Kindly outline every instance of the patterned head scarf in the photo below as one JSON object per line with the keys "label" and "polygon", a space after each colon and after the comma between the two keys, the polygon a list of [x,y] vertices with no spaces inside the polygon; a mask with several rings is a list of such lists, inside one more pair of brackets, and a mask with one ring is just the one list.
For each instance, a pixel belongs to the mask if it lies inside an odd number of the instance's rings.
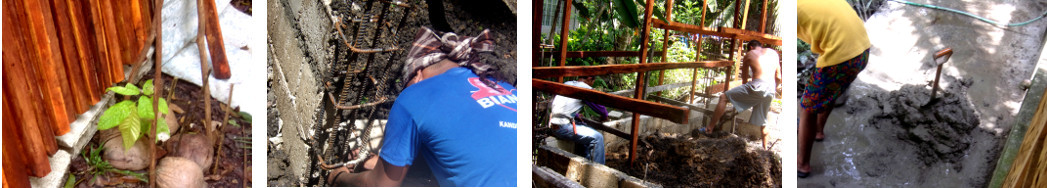
{"label": "patterned head scarf", "polygon": [[480,53],[493,53],[493,47],[494,40],[490,35],[488,30],[484,30],[478,35],[474,37],[467,37],[459,36],[454,33],[449,33],[438,34],[428,28],[423,27],[415,37],[415,40],[408,54],[408,58],[403,68],[402,82],[404,88],[416,74],[417,71],[446,59],[454,62],[461,66],[469,68],[480,77],[483,81],[489,85],[494,83],[489,81],[485,77],[490,75],[495,68],[482,59]]}

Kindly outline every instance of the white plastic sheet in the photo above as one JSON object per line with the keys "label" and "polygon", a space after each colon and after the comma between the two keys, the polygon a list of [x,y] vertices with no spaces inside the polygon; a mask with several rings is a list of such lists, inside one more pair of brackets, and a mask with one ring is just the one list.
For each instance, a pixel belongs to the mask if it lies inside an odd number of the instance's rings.
{"label": "white plastic sheet", "polygon": [[[209,88],[211,96],[224,103],[229,99],[230,84],[235,86],[230,106],[238,107],[254,116],[261,117],[265,115],[265,104],[251,101],[265,101],[267,95],[247,92],[247,88],[264,88],[265,82],[257,80],[250,80],[254,75],[266,73],[264,62],[252,62],[253,49],[248,48],[249,41],[256,40],[248,33],[265,31],[251,31],[253,21],[251,15],[241,12],[230,5],[230,0],[216,0],[216,5],[224,41],[225,49],[232,76],[227,80],[219,80],[209,74]],[[197,0],[165,0],[162,15],[162,25],[163,57],[162,72],[178,77],[180,82],[184,81],[202,85],[200,54],[196,42],[198,27]]]}

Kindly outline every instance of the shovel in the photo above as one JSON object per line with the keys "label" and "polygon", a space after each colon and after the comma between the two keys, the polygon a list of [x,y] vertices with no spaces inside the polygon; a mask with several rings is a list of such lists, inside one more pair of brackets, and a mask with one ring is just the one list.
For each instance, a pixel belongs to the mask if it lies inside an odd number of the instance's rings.
{"label": "shovel", "polygon": [[946,48],[939,51],[934,54],[933,59],[937,65],[937,68],[934,81],[933,80],[932,88],[931,97],[929,101],[922,106],[925,108],[934,104],[939,101],[936,95],[939,88],[939,81],[942,68],[945,62],[947,62],[953,53],[952,48]]}

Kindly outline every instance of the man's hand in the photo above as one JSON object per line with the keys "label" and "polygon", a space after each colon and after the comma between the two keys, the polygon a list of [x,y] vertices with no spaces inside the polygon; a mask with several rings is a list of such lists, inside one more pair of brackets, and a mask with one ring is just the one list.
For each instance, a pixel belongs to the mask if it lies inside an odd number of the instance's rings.
{"label": "man's hand", "polygon": [[367,187],[388,186],[400,186],[404,179],[409,165],[401,166],[396,166],[389,163],[384,160],[377,160],[381,157],[376,157],[370,160],[375,160],[377,164],[374,166],[374,170],[355,173],[349,173],[349,168],[339,168],[331,172],[328,178],[329,186],[363,186]]}

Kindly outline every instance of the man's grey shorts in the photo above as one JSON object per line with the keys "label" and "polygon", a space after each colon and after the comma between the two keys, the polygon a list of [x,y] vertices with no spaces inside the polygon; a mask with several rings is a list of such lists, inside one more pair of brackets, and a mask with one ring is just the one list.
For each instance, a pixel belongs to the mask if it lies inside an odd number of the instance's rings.
{"label": "man's grey shorts", "polygon": [[749,120],[750,124],[761,126],[764,126],[771,101],[772,101],[776,91],[775,82],[758,79],[754,79],[754,80],[738,87],[733,88],[726,92],[725,94],[735,107],[736,111],[740,112],[753,107],[753,112]]}

